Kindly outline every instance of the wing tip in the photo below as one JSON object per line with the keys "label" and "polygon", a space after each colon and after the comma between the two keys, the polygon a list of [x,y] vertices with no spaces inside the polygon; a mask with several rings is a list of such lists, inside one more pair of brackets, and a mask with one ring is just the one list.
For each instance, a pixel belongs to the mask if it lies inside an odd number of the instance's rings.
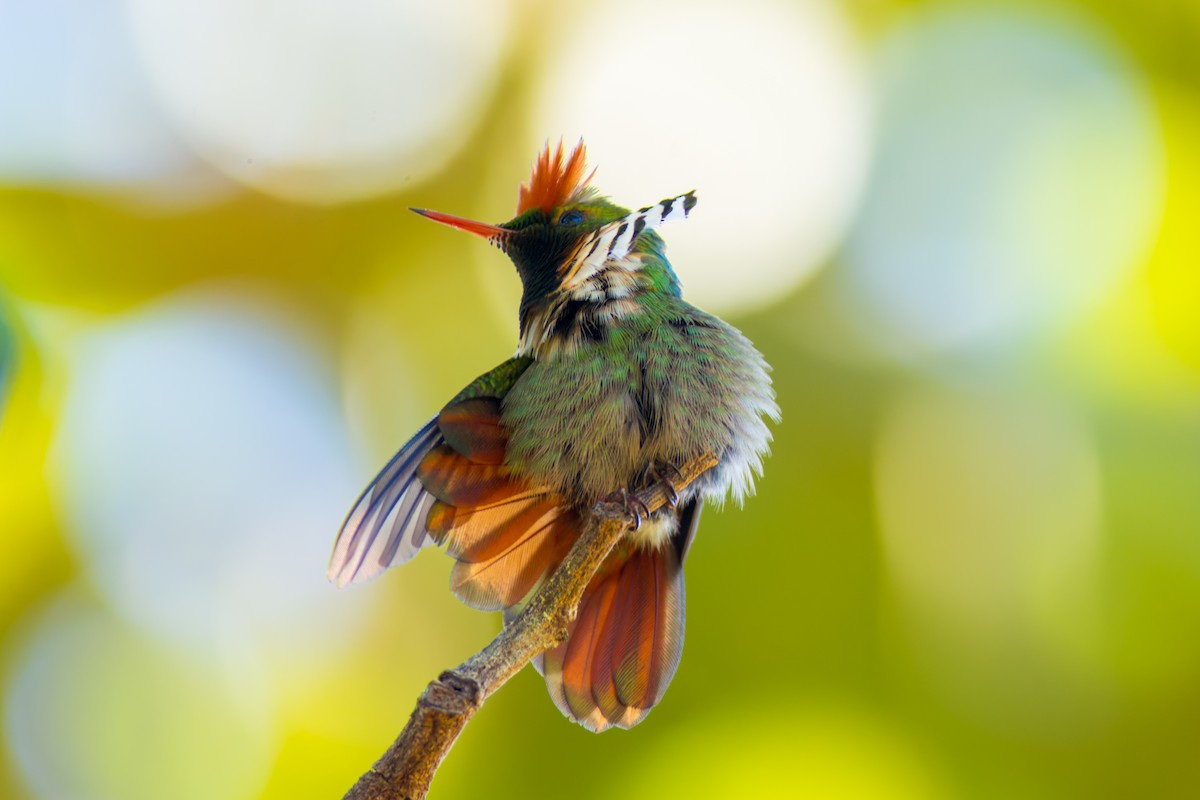
{"label": "wing tip", "polygon": [[351,564],[349,559],[343,556],[340,559],[336,551],[325,571],[325,576],[328,581],[335,584],[336,588],[341,589],[353,582],[354,576],[356,569],[351,569]]}

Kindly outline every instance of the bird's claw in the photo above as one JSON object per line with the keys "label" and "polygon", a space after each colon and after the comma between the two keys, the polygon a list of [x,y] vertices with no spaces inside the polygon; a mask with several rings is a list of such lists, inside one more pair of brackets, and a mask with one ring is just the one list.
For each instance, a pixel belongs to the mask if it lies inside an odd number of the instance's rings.
{"label": "bird's claw", "polygon": [[668,508],[675,509],[678,504],[680,497],[673,481],[665,476],[663,472],[667,470],[674,472],[677,477],[681,480],[683,479],[682,473],[674,465],[665,462],[654,465],[652,472],[657,479],[665,488],[669,495],[667,502]]}
{"label": "bird's claw", "polygon": [[629,493],[627,489],[622,488],[609,497],[610,502],[620,503],[626,515],[631,518],[632,530],[636,532],[640,529],[643,518],[649,517],[650,511],[644,502],[635,494]]}

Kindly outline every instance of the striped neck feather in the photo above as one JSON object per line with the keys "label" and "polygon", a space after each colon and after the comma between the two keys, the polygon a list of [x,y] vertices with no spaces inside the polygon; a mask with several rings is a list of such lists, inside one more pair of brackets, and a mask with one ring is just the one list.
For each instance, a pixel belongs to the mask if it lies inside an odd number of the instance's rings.
{"label": "striped neck feather", "polygon": [[603,226],[584,238],[565,264],[558,289],[538,311],[532,312],[524,322],[518,353],[541,359],[575,351],[581,344],[602,338],[606,330],[622,318],[638,311],[640,294],[656,289],[656,278],[644,269],[647,254],[636,246],[643,234],[675,219],[686,219],[697,201],[693,190],[685,194],[666,199],[655,205],[640,209]]}
{"label": "striped neck feather", "polygon": [[639,259],[628,259],[631,252],[635,254],[634,246],[643,231],[654,230],[667,222],[679,219],[686,219],[697,201],[693,190],[685,194],[664,200],[655,205],[640,209],[603,226],[585,237],[566,263],[559,282],[565,292],[572,292],[587,285],[590,279],[610,267],[627,263],[632,264],[638,263]]}

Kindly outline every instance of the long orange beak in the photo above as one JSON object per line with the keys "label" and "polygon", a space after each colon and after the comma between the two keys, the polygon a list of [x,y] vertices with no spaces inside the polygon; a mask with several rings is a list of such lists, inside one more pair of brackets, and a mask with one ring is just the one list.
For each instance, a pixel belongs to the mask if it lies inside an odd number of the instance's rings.
{"label": "long orange beak", "polygon": [[501,239],[509,234],[509,230],[498,226],[458,217],[440,212],[425,209],[411,208],[413,212],[445,225],[477,235],[490,241]]}

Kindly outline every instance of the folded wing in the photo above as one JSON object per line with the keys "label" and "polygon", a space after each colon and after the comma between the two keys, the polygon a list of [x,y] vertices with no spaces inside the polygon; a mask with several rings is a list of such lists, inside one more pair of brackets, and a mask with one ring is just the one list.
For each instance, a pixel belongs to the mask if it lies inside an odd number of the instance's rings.
{"label": "folded wing", "polygon": [[523,483],[504,463],[508,437],[501,422],[501,400],[532,361],[516,357],[475,380],[423,427],[389,462],[358,499],[339,532],[327,574],[341,586],[370,579],[390,567],[406,562],[423,546],[443,543],[458,562],[452,576],[452,588],[461,599],[477,608],[493,610],[514,606],[565,554],[579,533],[579,515],[552,492]]}

